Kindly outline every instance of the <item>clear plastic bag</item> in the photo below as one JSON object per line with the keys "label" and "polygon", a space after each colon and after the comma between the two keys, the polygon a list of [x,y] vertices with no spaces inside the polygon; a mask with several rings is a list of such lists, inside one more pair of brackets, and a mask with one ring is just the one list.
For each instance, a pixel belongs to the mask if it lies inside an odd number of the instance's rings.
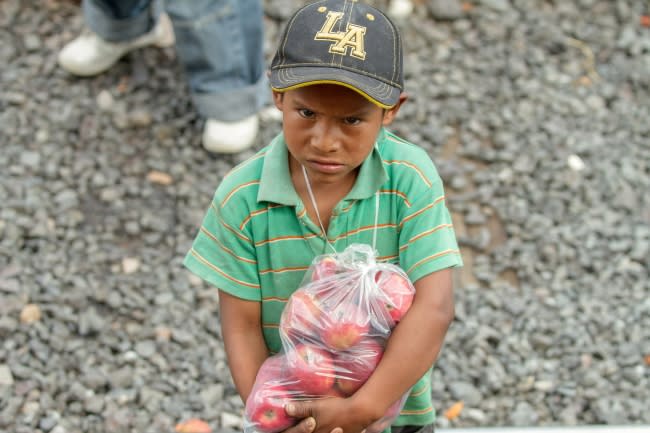
{"label": "clear plastic bag", "polygon": [[[396,265],[376,262],[374,251],[368,245],[354,244],[341,253],[319,256],[312,263],[300,287],[292,295],[282,313],[279,330],[282,343],[282,351],[266,360],[258,373],[254,387],[246,403],[244,432],[276,433],[289,427],[298,421],[287,416],[283,408],[286,402],[331,397],[347,397],[357,391],[370,376],[381,359],[388,338],[392,330],[410,307],[416,291],[404,271]],[[366,429],[367,433],[376,433],[389,426],[399,413],[409,392],[394,403],[382,418]]]}

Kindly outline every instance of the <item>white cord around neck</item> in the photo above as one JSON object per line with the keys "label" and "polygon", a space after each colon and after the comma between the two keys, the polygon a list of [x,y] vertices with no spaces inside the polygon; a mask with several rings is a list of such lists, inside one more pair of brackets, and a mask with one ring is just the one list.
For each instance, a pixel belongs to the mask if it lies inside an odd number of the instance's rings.
{"label": "white cord around neck", "polygon": [[328,236],[321,219],[316,201],[311,186],[305,167],[301,165],[305,181],[310,199],[315,211],[318,222],[322,231],[322,235],[334,253],[338,253],[334,247],[329,240]]}
{"label": "white cord around neck", "polygon": [[376,245],[378,226],[379,201],[379,191],[375,191],[375,216],[374,223],[373,236],[372,247],[376,252]]}
{"label": "white cord around neck", "polygon": [[[315,197],[313,193],[306,169],[305,167],[301,165],[302,170],[310,199],[315,211],[318,222],[322,231],[322,235],[325,240],[332,250],[336,253],[338,252],[336,250],[329,240],[328,236],[321,219]],[[376,244],[378,224],[379,202],[379,193],[378,190],[375,194],[375,214],[373,236],[372,245],[374,251],[376,248]]]}

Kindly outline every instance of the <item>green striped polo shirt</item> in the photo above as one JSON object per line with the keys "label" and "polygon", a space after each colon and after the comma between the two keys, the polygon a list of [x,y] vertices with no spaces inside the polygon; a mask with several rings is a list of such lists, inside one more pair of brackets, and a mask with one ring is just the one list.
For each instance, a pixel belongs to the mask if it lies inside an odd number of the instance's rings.
{"label": "green striped polo shirt", "polygon": [[[316,256],[330,252],[319,225],[308,217],[305,205],[296,193],[290,177],[288,149],[280,134],[266,147],[228,173],[218,187],[195,240],[184,261],[187,268],[219,289],[241,298],[262,302],[262,322],[264,338],[271,354],[282,350],[278,329],[281,313],[289,297],[298,288],[307,269]],[[382,129],[373,150],[362,164],[353,188],[333,209],[327,233],[330,242],[339,253],[352,243],[372,244],[375,228],[378,260],[399,264],[414,282],[432,272],[462,264],[449,212],[446,206],[442,182],[430,158],[424,150]],[[405,406],[393,425],[424,425],[434,422],[435,414],[432,406],[429,370],[412,389]],[[379,197],[378,218],[375,226],[376,193]]]}

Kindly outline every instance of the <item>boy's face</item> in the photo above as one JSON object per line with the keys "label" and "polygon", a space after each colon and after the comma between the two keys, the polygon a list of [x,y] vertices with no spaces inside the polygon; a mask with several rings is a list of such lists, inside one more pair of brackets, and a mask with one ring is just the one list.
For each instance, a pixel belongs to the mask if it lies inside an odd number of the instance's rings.
{"label": "boy's face", "polygon": [[385,110],[372,103],[356,92],[343,86],[328,84],[315,84],[280,93],[274,92],[274,103],[283,114],[283,127],[284,137],[291,157],[290,166],[293,173],[303,165],[306,169],[312,184],[343,185],[356,178],[357,169],[363,162],[372,150],[381,127],[390,124],[394,118],[401,104],[407,97],[402,96],[399,103],[392,109]]}

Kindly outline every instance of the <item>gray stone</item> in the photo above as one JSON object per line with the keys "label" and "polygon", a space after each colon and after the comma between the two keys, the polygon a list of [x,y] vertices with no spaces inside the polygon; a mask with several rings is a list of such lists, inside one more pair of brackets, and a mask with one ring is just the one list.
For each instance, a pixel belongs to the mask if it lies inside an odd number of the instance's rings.
{"label": "gray stone", "polygon": [[435,19],[442,20],[453,20],[461,18],[463,14],[462,5],[459,0],[428,0],[428,7],[431,14]]}
{"label": "gray stone", "polygon": [[48,432],[53,431],[54,427],[57,426],[57,425],[59,421],[59,417],[52,416],[48,416],[40,419],[39,424],[39,428],[45,432]]}
{"label": "gray stone", "polygon": [[201,391],[201,397],[206,407],[213,407],[220,402],[223,398],[224,392],[224,388],[223,384],[218,383],[207,386],[204,390]]}
{"label": "gray stone", "polygon": [[156,353],[156,345],[154,341],[150,340],[146,340],[142,341],[138,341],[135,345],[135,350],[137,354],[145,358],[149,358]]}
{"label": "gray stone", "polygon": [[108,379],[112,389],[129,387],[133,383],[134,375],[132,368],[128,367],[125,367],[114,371],[110,373]]}
{"label": "gray stone", "polygon": [[486,223],[486,218],[481,211],[479,205],[470,205],[467,212],[465,216],[465,223],[471,225],[481,225]]}
{"label": "gray stone", "polygon": [[24,37],[24,45],[27,51],[36,51],[40,49],[41,47],[41,42],[40,38],[36,35],[32,34],[29,34]]}
{"label": "gray stone", "polygon": [[31,168],[35,168],[39,166],[41,158],[39,152],[28,151],[24,151],[26,152],[21,153],[20,160],[21,164],[27,167]]}
{"label": "gray stone", "polygon": [[114,99],[110,92],[106,90],[102,90],[97,96],[96,102],[99,108],[104,111],[111,111],[114,105]]}
{"label": "gray stone", "polygon": [[88,413],[95,414],[100,414],[104,407],[104,400],[101,396],[97,395],[93,395],[85,399],[84,404],[84,408]]}
{"label": "gray stone", "polygon": [[106,375],[101,371],[94,368],[89,368],[84,374],[81,379],[82,383],[89,388],[97,391],[103,388],[108,382]]}
{"label": "gray stone", "polygon": [[516,404],[514,409],[509,418],[511,425],[516,426],[533,426],[537,424],[538,420],[538,415],[532,405],[525,401],[521,401]]}
{"label": "gray stone", "polygon": [[80,314],[78,324],[78,331],[80,335],[85,336],[94,335],[101,332],[105,330],[105,323],[104,319],[100,316],[94,308],[90,308]]}
{"label": "gray stone", "polygon": [[152,117],[151,113],[147,110],[143,109],[132,110],[129,115],[130,119],[130,124],[135,127],[142,128],[150,126],[152,122]]}
{"label": "gray stone", "polygon": [[8,365],[4,364],[0,364],[0,386],[12,386],[14,382],[13,376],[11,371]]}
{"label": "gray stone", "polygon": [[62,210],[77,207],[79,203],[77,193],[73,190],[69,189],[65,189],[55,195],[54,200]]}
{"label": "gray stone", "polygon": [[508,0],[480,0],[480,3],[488,7],[489,8],[499,12],[503,12],[508,10],[511,6]]}
{"label": "gray stone", "polygon": [[449,384],[449,389],[452,395],[455,399],[464,401],[468,406],[476,407],[480,402],[482,398],[480,391],[473,385],[467,382],[457,381]]}

